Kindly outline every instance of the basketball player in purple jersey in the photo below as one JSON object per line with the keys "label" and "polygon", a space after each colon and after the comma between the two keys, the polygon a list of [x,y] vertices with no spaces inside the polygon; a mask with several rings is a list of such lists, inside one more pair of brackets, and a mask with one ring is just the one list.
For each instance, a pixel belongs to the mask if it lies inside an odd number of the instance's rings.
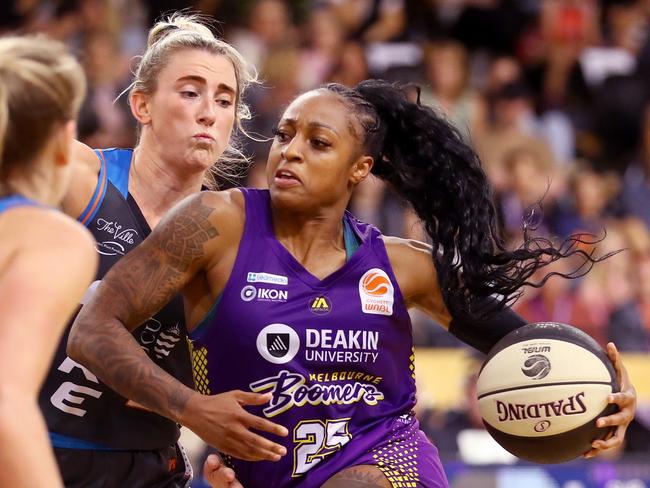
{"label": "basketball player in purple jersey", "polygon": [[[422,433],[412,412],[416,399],[408,307],[420,308],[470,345],[487,352],[502,336],[525,323],[504,305],[537,269],[556,259],[582,256],[587,267],[596,260],[572,246],[556,248],[544,239],[526,236],[526,245],[514,251],[505,250],[498,236],[488,183],[477,158],[455,130],[430,109],[408,101],[402,90],[383,82],[366,81],[353,90],[335,84],[303,94],[290,104],[280,121],[267,164],[268,191],[244,189],[198,195],[185,200],[163,220],[151,237],[114,267],[75,322],[68,347],[71,355],[107,382],[143,404],[160,405],[159,399],[173,395],[179,408],[160,412],[199,431],[210,421],[192,415],[200,396],[157,368],[126,334],[182,289],[186,298],[197,384],[205,394],[240,388],[273,395],[268,405],[253,410],[288,428],[290,435],[280,441],[289,453],[276,463],[230,460],[244,487],[444,487],[448,485],[435,448]],[[393,185],[412,205],[425,224],[434,246],[381,235],[375,228],[358,221],[345,211],[354,188],[372,172]],[[609,354],[621,375],[622,392],[611,396],[621,411],[599,421],[618,428],[611,440],[594,442],[594,452],[619,445],[633,416],[636,396],[612,344]]]}
{"label": "basketball player in purple jersey", "polygon": [[[135,149],[110,149],[94,151],[80,143],[74,145],[74,159],[78,164],[72,174],[72,182],[63,200],[63,210],[83,223],[96,238],[99,268],[87,297],[111,267],[141,242],[156,226],[164,213],[189,194],[199,191],[216,163],[222,172],[236,153],[231,138],[232,128],[249,114],[242,98],[245,88],[255,77],[254,71],[230,45],[217,39],[199,17],[178,14],[156,24],[150,31],[147,50],[141,58],[129,96],[131,110],[139,125],[139,142]],[[67,487],[122,487],[185,486],[192,472],[178,444],[179,428],[176,423],[130,401],[128,397],[110,389],[94,375],[66,355],[67,330],[59,344],[39,397],[39,403],[47,424],[59,468]],[[208,397],[197,407],[213,420],[209,428],[201,431],[204,440],[226,452],[250,459],[274,459],[284,448],[248,430],[252,418],[258,430],[285,431],[271,422],[246,414],[241,404],[269,402],[266,396],[251,392],[231,392]],[[133,331],[134,340],[163,369],[188,385],[193,386],[190,358],[187,344],[182,300],[179,296]],[[173,408],[175,399],[170,397],[164,401]],[[246,434],[245,440],[238,436],[238,431]]]}
{"label": "basketball player in purple jersey", "polygon": [[85,93],[85,79],[80,65],[62,44],[42,37],[7,37],[0,40],[0,467],[0,486],[16,488],[62,486],[37,400],[37,395],[63,329],[93,277],[97,266],[92,237],[85,228],[56,210],[69,186],[73,163],[71,151],[76,133],[76,117]]}

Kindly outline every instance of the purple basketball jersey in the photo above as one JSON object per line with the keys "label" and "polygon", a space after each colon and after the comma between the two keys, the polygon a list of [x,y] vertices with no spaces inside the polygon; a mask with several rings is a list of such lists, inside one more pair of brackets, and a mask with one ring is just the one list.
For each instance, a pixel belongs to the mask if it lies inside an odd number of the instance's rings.
{"label": "purple basketball jersey", "polygon": [[276,240],[273,232],[268,191],[243,189],[246,205],[246,223],[233,270],[223,294],[205,319],[191,335],[195,378],[200,391],[209,395],[237,389],[274,394],[270,404],[250,410],[288,428],[290,434],[284,439],[272,438],[287,447],[287,454],[278,463],[231,460],[239,479],[246,488],[265,487],[318,487],[341,470],[359,464],[376,464],[396,487],[446,487],[447,483],[435,449],[420,431],[412,412],[416,399],[410,319],[387,256],[379,231],[347,214],[344,218],[348,244],[353,241],[357,247],[344,266],[321,281],[312,275]]}

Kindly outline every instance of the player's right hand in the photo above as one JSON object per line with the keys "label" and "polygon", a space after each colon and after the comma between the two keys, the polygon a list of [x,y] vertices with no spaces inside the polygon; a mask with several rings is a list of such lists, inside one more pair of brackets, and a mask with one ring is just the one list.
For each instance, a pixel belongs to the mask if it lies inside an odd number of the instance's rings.
{"label": "player's right hand", "polygon": [[234,471],[224,465],[222,460],[217,454],[210,454],[205,461],[203,468],[203,474],[204,478],[212,488],[243,488],[243,487],[236,478]]}
{"label": "player's right hand", "polygon": [[244,405],[262,405],[269,402],[273,396],[269,393],[261,394],[236,390],[220,394],[209,396],[198,394],[192,396],[186,406],[181,423],[192,430],[208,444],[216,448],[221,452],[243,460],[254,461],[263,460],[278,461],[286,452],[285,447],[252,432],[251,429],[267,432],[283,437],[288,435],[287,429],[266,419],[253,415],[244,409]]}

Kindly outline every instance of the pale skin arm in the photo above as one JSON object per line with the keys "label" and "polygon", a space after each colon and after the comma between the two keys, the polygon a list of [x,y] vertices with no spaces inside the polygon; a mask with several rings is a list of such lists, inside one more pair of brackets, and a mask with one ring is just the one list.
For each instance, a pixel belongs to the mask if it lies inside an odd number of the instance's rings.
{"label": "pale skin arm", "polygon": [[[432,247],[420,242],[390,237],[384,237],[386,247],[401,290],[409,307],[415,307],[421,310],[448,330],[451,317],[443,302],[437,279],[437,273],[431,257]],[[618,412],[598,420],[598,427],[614,427],[613,434],[606,440],[597,440],[592,443],[592,449],[584,456],[593,457],[605,450],[616,448],[622,446],[626,429],[634,417],[636,406],[636,391],[630,380],[619,354],[614,344],[610,342],[607,346],[607,353],[615,368],[617,373],[621,391],[611,395],[608,399],[609,403],[615,403],[620,408]]]}
{"label": "pale skin arm", "polygon": [[73,324],[68,343],[68,356],[87,367],[112,389],[151,410],[190,428],[205,441],[225,453],[247,460],[277,460],[287,452],[284,447],[251,432],[251,428],[283,436],[288,434],[285,428],[247,412],[242,405],[260,405],[269,401],[271,396],[239,391],[234,391],[212,396],[204,396],[185,386],[154,363],[144,352],[129,332],[159,310],[197,275],[219,265],[219,258],[228,251],[229,200],[220,194],[204,192],[185,199],[167,215],[144,242],[117,263],[105,277],[90,301],[82,310]]}
{"label": "pale skin arm", "polygon": [[[37,402],[38,393],[65,325],[76,308],[82,296],[95,274],[97,261],[91,236],[84,228],[60,214],[39,209],[18,209],[5,217],[17,220],[10,227],[19,244],[0,273],[0,403],[0,477],[0,486],[10,486],[14,488],[40,486],[57,487],[62,485],[47,433],[47,429]],[[24,221],[28,221],[31,229],[25,229]]]}

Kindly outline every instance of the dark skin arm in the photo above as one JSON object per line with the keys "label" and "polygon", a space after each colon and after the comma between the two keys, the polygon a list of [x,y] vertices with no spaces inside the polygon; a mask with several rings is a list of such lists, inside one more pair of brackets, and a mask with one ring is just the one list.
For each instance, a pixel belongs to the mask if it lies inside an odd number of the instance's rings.
{"label": "dark skin arm", "polygon": [[[426,313],[444,327],[448,329],[451,320],[451,316],[445,306],[437,280],[437,273],[431,257],[432,247],[420,242],[392,237],[384,237],[388,254],[402,292],[409,307],[415,307]],[[615,427],[612,435],[606,440],[597,440],[592,443],[592,448],[585,456],[593,457],[608,449],[617,448],[622,445],[627,427],[634,417],[636,406],[636,391],[630,380],[619,354],[614,344],[610,342],[607,346],[607,353],[616,370],[621,390],[617,393],[610,395],[608,399],[609,403],[617,403],[620,412],[598,419],[598,427]]]}
{"label": "dark skin arm", "polygon": [[[90,301],[82,310],[73,324],[68,343],[68,355],[91,370],[110,387],[122,395],[155,412],[190,428],[211,445],[228,454],[247,460],[277,460],[286,453],[283,447],[251,432],[251,428],[280,435],[288,435],[285,428],[247,412],[242,405],[260,405],[269,401],[269,396],[240,391],[234,391],[212,396],[204,396],[185,386],[154,363],[140,347],[130,332],[152,316],[194,279],[207,283],[204,277],[211,268],[219,266],[220,256],[227,254],[233,233],[229,227],[228,208],[229,200],[222,195],[204,192],[187,198],[171,211],[144,242],[117,263],[105,277]],[[211,293],[206,284],[205,294]]]}

